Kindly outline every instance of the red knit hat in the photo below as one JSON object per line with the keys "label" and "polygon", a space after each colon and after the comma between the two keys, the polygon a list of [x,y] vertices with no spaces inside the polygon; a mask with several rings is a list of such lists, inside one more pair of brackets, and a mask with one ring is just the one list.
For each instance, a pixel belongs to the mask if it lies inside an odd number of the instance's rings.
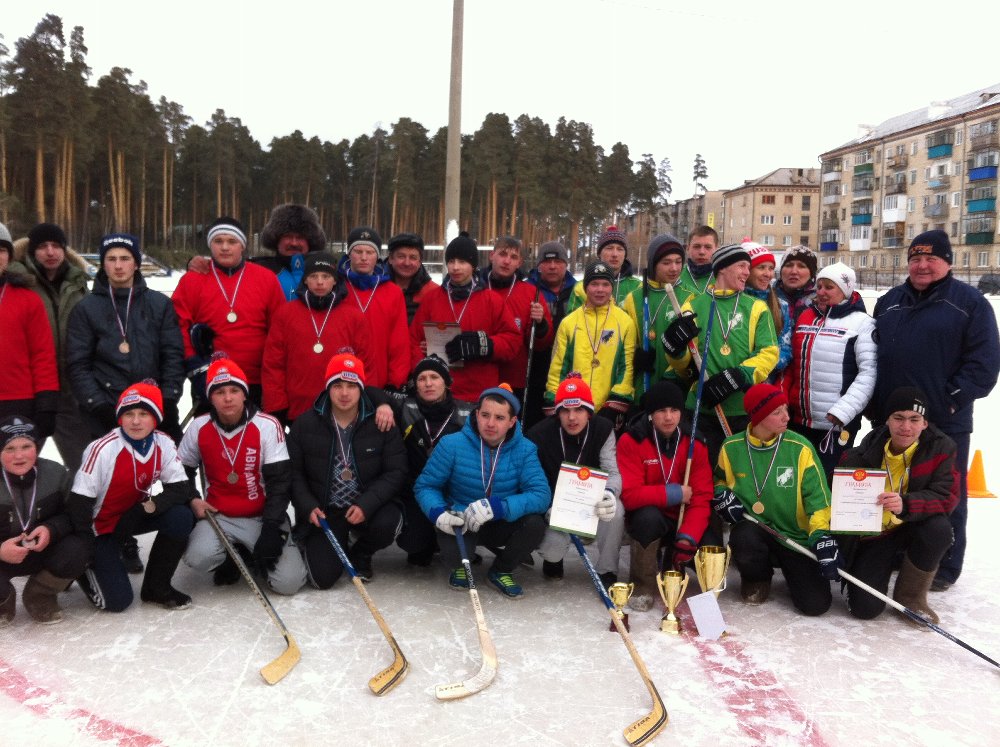
{"label": "red knit hat", "polygon": [[758,424],[780,406],[788,404],[787,398],[782,389],[767,383],[760,383],[753,386],[745,393],[743,401],[744,408],[754,426]]}
{"label": "red knit hat", "polygon": [[249,386],[246,374],[235,362],[225,356],[225,353],[218,352],[213,355],[213,359],[208,369],[206,377],[206,392],[209,397],[216,388],[226,385],[234,385],[240,387],[249,398]]}
{"label": "red knit hat", "polygon": [[590,388],[582,378],[581,374],[577,372],[570,372],[560,384],[555,395],[555,408],[557,412],[560,407],[573,408],[584,407],[593,412],[594,408],[593,396]]}
{"label": "red knit hat", "polygon": [[126,388],[119,397],[116,409],[116,419],[120,421],[123,414],[127,411],[134,408],[141,408],[152,414],[156,420],[158,426],[163,420],[163,400],[161,391],[155,381],[151,379],[146,379],[141,382],[132,385]]}
{"label": "red knit hat", "polygon": [[765,262],[770,262],[775,265],[776,261],[771,249],[756,242],[745,240],[741,244],[744,249],[748,251],[750,258],[751,268],[755,267]]}
{"label": "red knit hat", "polygon": [[352,348],[343,348],[338,354],[332,357],[327,366],[325,376],[325,387],[329,388],[335,381],[341,380],[354,383],[363,388],[365,375],[363,362],[354,354]]}

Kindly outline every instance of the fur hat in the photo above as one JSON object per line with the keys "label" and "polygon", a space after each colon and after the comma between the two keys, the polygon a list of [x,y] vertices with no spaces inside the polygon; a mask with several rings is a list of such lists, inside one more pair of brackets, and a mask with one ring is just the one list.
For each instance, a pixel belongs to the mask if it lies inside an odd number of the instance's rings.
{"label": "fur hat", "polygon": [[216,235],[225,234],[230,234],[236,237],[242,244],[245,249],[247,245],[247,239],[245,231],[242,225],[234,218],[227,216],[223,216],[214,220],[209,226],[206,232],[206,242],[211,249],[211,242]]}
{"label": "fur hat", "polygon": [[33,255],[40,245],[47,242],[54,242],[60,245],[64,250],[67,246],[67,238],[65,233],[62,228],[55,224],[49,223],[42,223],[33,227],[28,234],[28,252]]}
{"label": "fur hat", "polygon": [[568,253],[565,247],[559,241],[549,241],[542,244],[539,248],[537,256],[537,264],[552,259],[560,260],[564,262],[568,262]]}
{"label": "fur hat", "polygon": [[570,372],[559,385],[555,397],[555,406],[556,412],[561,408],[577,408],[582,407],[594,412],[594,403],[591,389],[586,383],[579,372]]}
{"label": "fur hat", "polygon": [[108,251],[113,248],[123,248],[129,251],[135,260],[137,268],[141,264],[142,258],[140,247],[139,239],[135,236],[125,233],[115,233],[104,236],[101,240],[99,252],[101,266]]}
{"label": "fur hat", "polygon": [[453,382],[448,363],[437,355],[432,353],[417,363],[413,370],[412,377],[415,382],[419,375],[426,371],[432,371],[437,373],[444,379],[446,386],[450,387]]}
{"label": "fur hat", "polygon": [[338,354],[332,357],[327,366],[325,374],[325,388],[328,389],[334,383],[341,380],[356,384],[363,389],[365,385],[365,372],[363,362],[355,356],[351,348],[343,348]]}
{"label": "fur hat", "polygon": [[478,399],[477,408],[482,405],[483,400],[488,397],[492,396],[501,398],[511,406],[514,416],[519,415],[520,409],[520,403],[509,384],[502,383],[497,386],[489,388],[483,391]]}
{"label": "fur hat", "polygon": [[826,279],[834,283],[843,293],[846,299],[851,299],[855,290],[856,278],[855,271],[844,263],[840,262],[836,262],[825,267],[817,274],[817,281],[820,279]]}
{"label": "fur hat", "polygon": [[948,236],[943,230],[930,230],[920,234],[913,239],[909,247],[907,256],[907,260],[920,255],[931,255],[939,257],[950,265],[953,261],[953,251]]}
{"label": "fur hat", "polygon": [[153,415],[158,426],[163,420],[163,400],[162,393],[155,381],[151,379],[146,379],[141,382],[132,385],[126,388],[119,397],[116,409],[116,418],[119,422],[123,414],[130,409],[137,408],[145,410]]}
{"label": "fur hat", "polygon": [[601,250],[606,246],[615,243],[620,244],[627,252],[628,248],[627,240],[625,232],[620,230],[617,226],[612,225],[607,227],[599,236],[597,242],[597,253],[599,257]]}
{"label": "fur hat", "polygon": [[719,272],[726,267],[741,261],[750,261],[750,253],[740,244],[731,244],[720,248],[714,253],[711,260],[712,269],[713,275],[718,275]]}
{"label": "fur hat", "polygon": [[248,380],[246,375],[240,366],[226,356],[224,352],[219,351],[213,354],[206,376],[206,394],[210,397],[214,390],[225,385],[234,385],[241,388],[247,397],[250,397]]}
{"label": "fur hat", "polygon": [[803,245],[797,245],[792,247],[787,251],[782,260],[782,267],[791,260],[797,260],[806,265],[809,270],[811,280],[815,280],[817,273],[817,258],[815,253],[807,247]]}
{"label": "fur hat", "polygon": [[422,237],[416,234],[410,233],[400,233],[390,238],[388,244],[388,253],[390,254],[397,249],[404,248],[412,248],[417,249],[422,258],[425,246]]}
{"label": "fur hat", "polygon": [[38,446],[39,440],[37,430],[32,420],[22,416],[8,416],[0,421],[0,449],[3,449],[10,441],[21,437],[30,439]]}
{"label": "fur hat", "polygon": [[479,255],[477,243],[470,236],[468,232],[462,231],[458,236],[449,243],[445,251],[445,262],[455,259],[462,260],[472,265],[473,268],[479,268]]}
{"label": "fur hat", "polygon": [[886,401],[885,412],[890,415],[897,412],[903,412],[914,411],[926,418],[927,412],[927,397],[920,388],[909,386],[896,388],[889,396]]}
{"label": "fur hat", "polygon": [[353,228],[348,235],[347,242],[347,253],[349,254],[352,248],[359,245],[371,247],[380,255],[382,241],[380,236],[374,228],[366,226]]}
{"label": "fur hat", "polygon": [[779,407],[788,404],[786,396],[781,388],[767,383],[760,383],[751,387],[745,394],[743,400],[744,408],[753,426],[757,425]]}
{"label": "fur hat", "polygon": [[606,280],[612,283],[614,282],[614,275],[610,268],[605,262],[599,260],[589,264],[585,270],[583,281],[584,290],[593,280]]}
{"label": "fur hat", "polygon": [[309,252],[317,252],[324,249],[327,242],[326,236],[320,225],[318,215],[310,208],[304,205],[294,204],[284,204],[273,209],[267,223],[261,231],[260,240],[262,246],[273,251],[277,251],[278,243],[282,236],[291,233],[299,234],[305,238],[309,247]]}
{"label": "fur hat", "polygon": [[652,278],[655,274],[653,270],[658,262],[665,256],[669,254],[678,254],[683,262],[685,255],[685,249],[682,243],[674,235],[667,233],[656,235],[651,240],[647,249],[647,275]]}

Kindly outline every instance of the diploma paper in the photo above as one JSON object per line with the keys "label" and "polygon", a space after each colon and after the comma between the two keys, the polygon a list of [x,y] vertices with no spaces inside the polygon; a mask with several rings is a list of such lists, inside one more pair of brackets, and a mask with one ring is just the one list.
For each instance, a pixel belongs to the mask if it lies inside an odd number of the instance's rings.
{"label": "diploma paper", "polygon": [[716,640],[725,632],[726,627],[715,592],[709,591],[687,598],[686,600],[693,617],[699,636]]}
{"label": "diploma paper", "polygon": [[883,470],[858,468],[854,469],[835,469],[832,484],[831,531],[836,532],[860,534],[878,534],[881,530],[882,508],[877,503],[877,497],[884,491],[887,472]]}
{"label": "diploma paper", "polygon": [[554,493],[549,522],[551,528],[589,538],[595,537],[599,520],[595,512],[595,506],[602,498],[607,483],[608,473],[564,461],[561,466]]}
{"label": "diploma paper", "polygon": [[[456,323],[448,323],[424,322],[423,326],[425,337],[427,355],[436,354],[444,361],[448,361],[448,357],[445,351],[445,345],[460,334],[461,330],[460,325]],[[460,360],[449,364],[450,369],[463,368],[463,361]]]}

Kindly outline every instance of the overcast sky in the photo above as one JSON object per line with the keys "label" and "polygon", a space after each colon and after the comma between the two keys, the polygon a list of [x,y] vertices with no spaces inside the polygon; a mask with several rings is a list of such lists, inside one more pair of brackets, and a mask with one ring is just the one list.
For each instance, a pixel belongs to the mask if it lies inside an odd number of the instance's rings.
{"label": "overcast sky", "polygon": [[[626,144],[636,162],[644,152],[672,160],[675,200],[693,194],[692,167],[696,152],[707,160],[709,189],[728,189],[780,167],[816,167],[817,155],[856,137],[859,123],[875,124],[894,115],[1000,82],[993,35],[1000,26],[1000,2],[971,3],[947,26],[947,6],[836,0],[821,5],[798,1],[688,3],[665,0],[509,0],[501,2],[466,1],[462,132],[474,133],[488,112],[537,116],[553,126],[560,116],[592,124],[597,142],[608,151],[617,140]],[[113,66],[127,67],[148,84],[154,102],[162,95],[180,103],[196,123],[204,123],[217,108],[241,120],[263,145],[295,130],[330,141],[349,140],[407,116],[433,131],[447,124],[452,0],[340,2],[182,0],[148,3],[107,0],[88,2],[22,0],[4,4],[0,32],[13,54],[15,40],[29,34],[46,11],[60,15],[67,30],[83,25],[94,82]]]}

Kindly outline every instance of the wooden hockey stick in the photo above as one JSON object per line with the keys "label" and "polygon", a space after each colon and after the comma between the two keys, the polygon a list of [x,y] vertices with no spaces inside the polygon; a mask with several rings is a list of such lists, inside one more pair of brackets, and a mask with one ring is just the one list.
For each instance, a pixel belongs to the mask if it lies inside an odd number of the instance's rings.
{"label": "wooden hockey stick", "polygon": [[408,671],[409,665],[386,622],[374,604],[363,583],[325,518],[319,518],[320,524],[327,538],[333,547],[342,564],[349,574],[355,586],[361,595],[373,617],[393,650],[394,658],[391,665],[370,678],[368,685],[371,691],[377,696],[383,695],[402,681]]}
{"label": "wooden hockey stick", "polygon": [[286,676],[301,659],[301,652],[294,638],[279,616],[264,592],[260,587],[238,553],[220,527],[212,511],[205,511],[205,518],[216,533],[227,553],[233,561],[257,598],[264,607],[285,638],[287,646],[284,652],[260,670],[260,674],[269,685],[274,685]]}
{"label": "wooden hockey stick", "polygon": [[665,705],[655,686],[647,669],[618,614],[580,540],[575,534],[569,534],[571,539],[576,547],[592,580],[616,627],[653,700],[653,708],[650,713],[631,724],[623,730],[623,734],[629,745],[642,745],[649,741],[665,727],[669,720]]}
{"label": "wooden hockey stick", "polygon": [[498,666],[496,651],[487,626],[474,580],[462,531],[457,527],[455,534],[469,586],[469,590],[475,615],[482,656],[482,664],[480,670],[474,675],[462,681],[449,684],[439,685],[435,688],[435,695],[440,700],[455,700],[480,692],[490,685],[496,677]]}

